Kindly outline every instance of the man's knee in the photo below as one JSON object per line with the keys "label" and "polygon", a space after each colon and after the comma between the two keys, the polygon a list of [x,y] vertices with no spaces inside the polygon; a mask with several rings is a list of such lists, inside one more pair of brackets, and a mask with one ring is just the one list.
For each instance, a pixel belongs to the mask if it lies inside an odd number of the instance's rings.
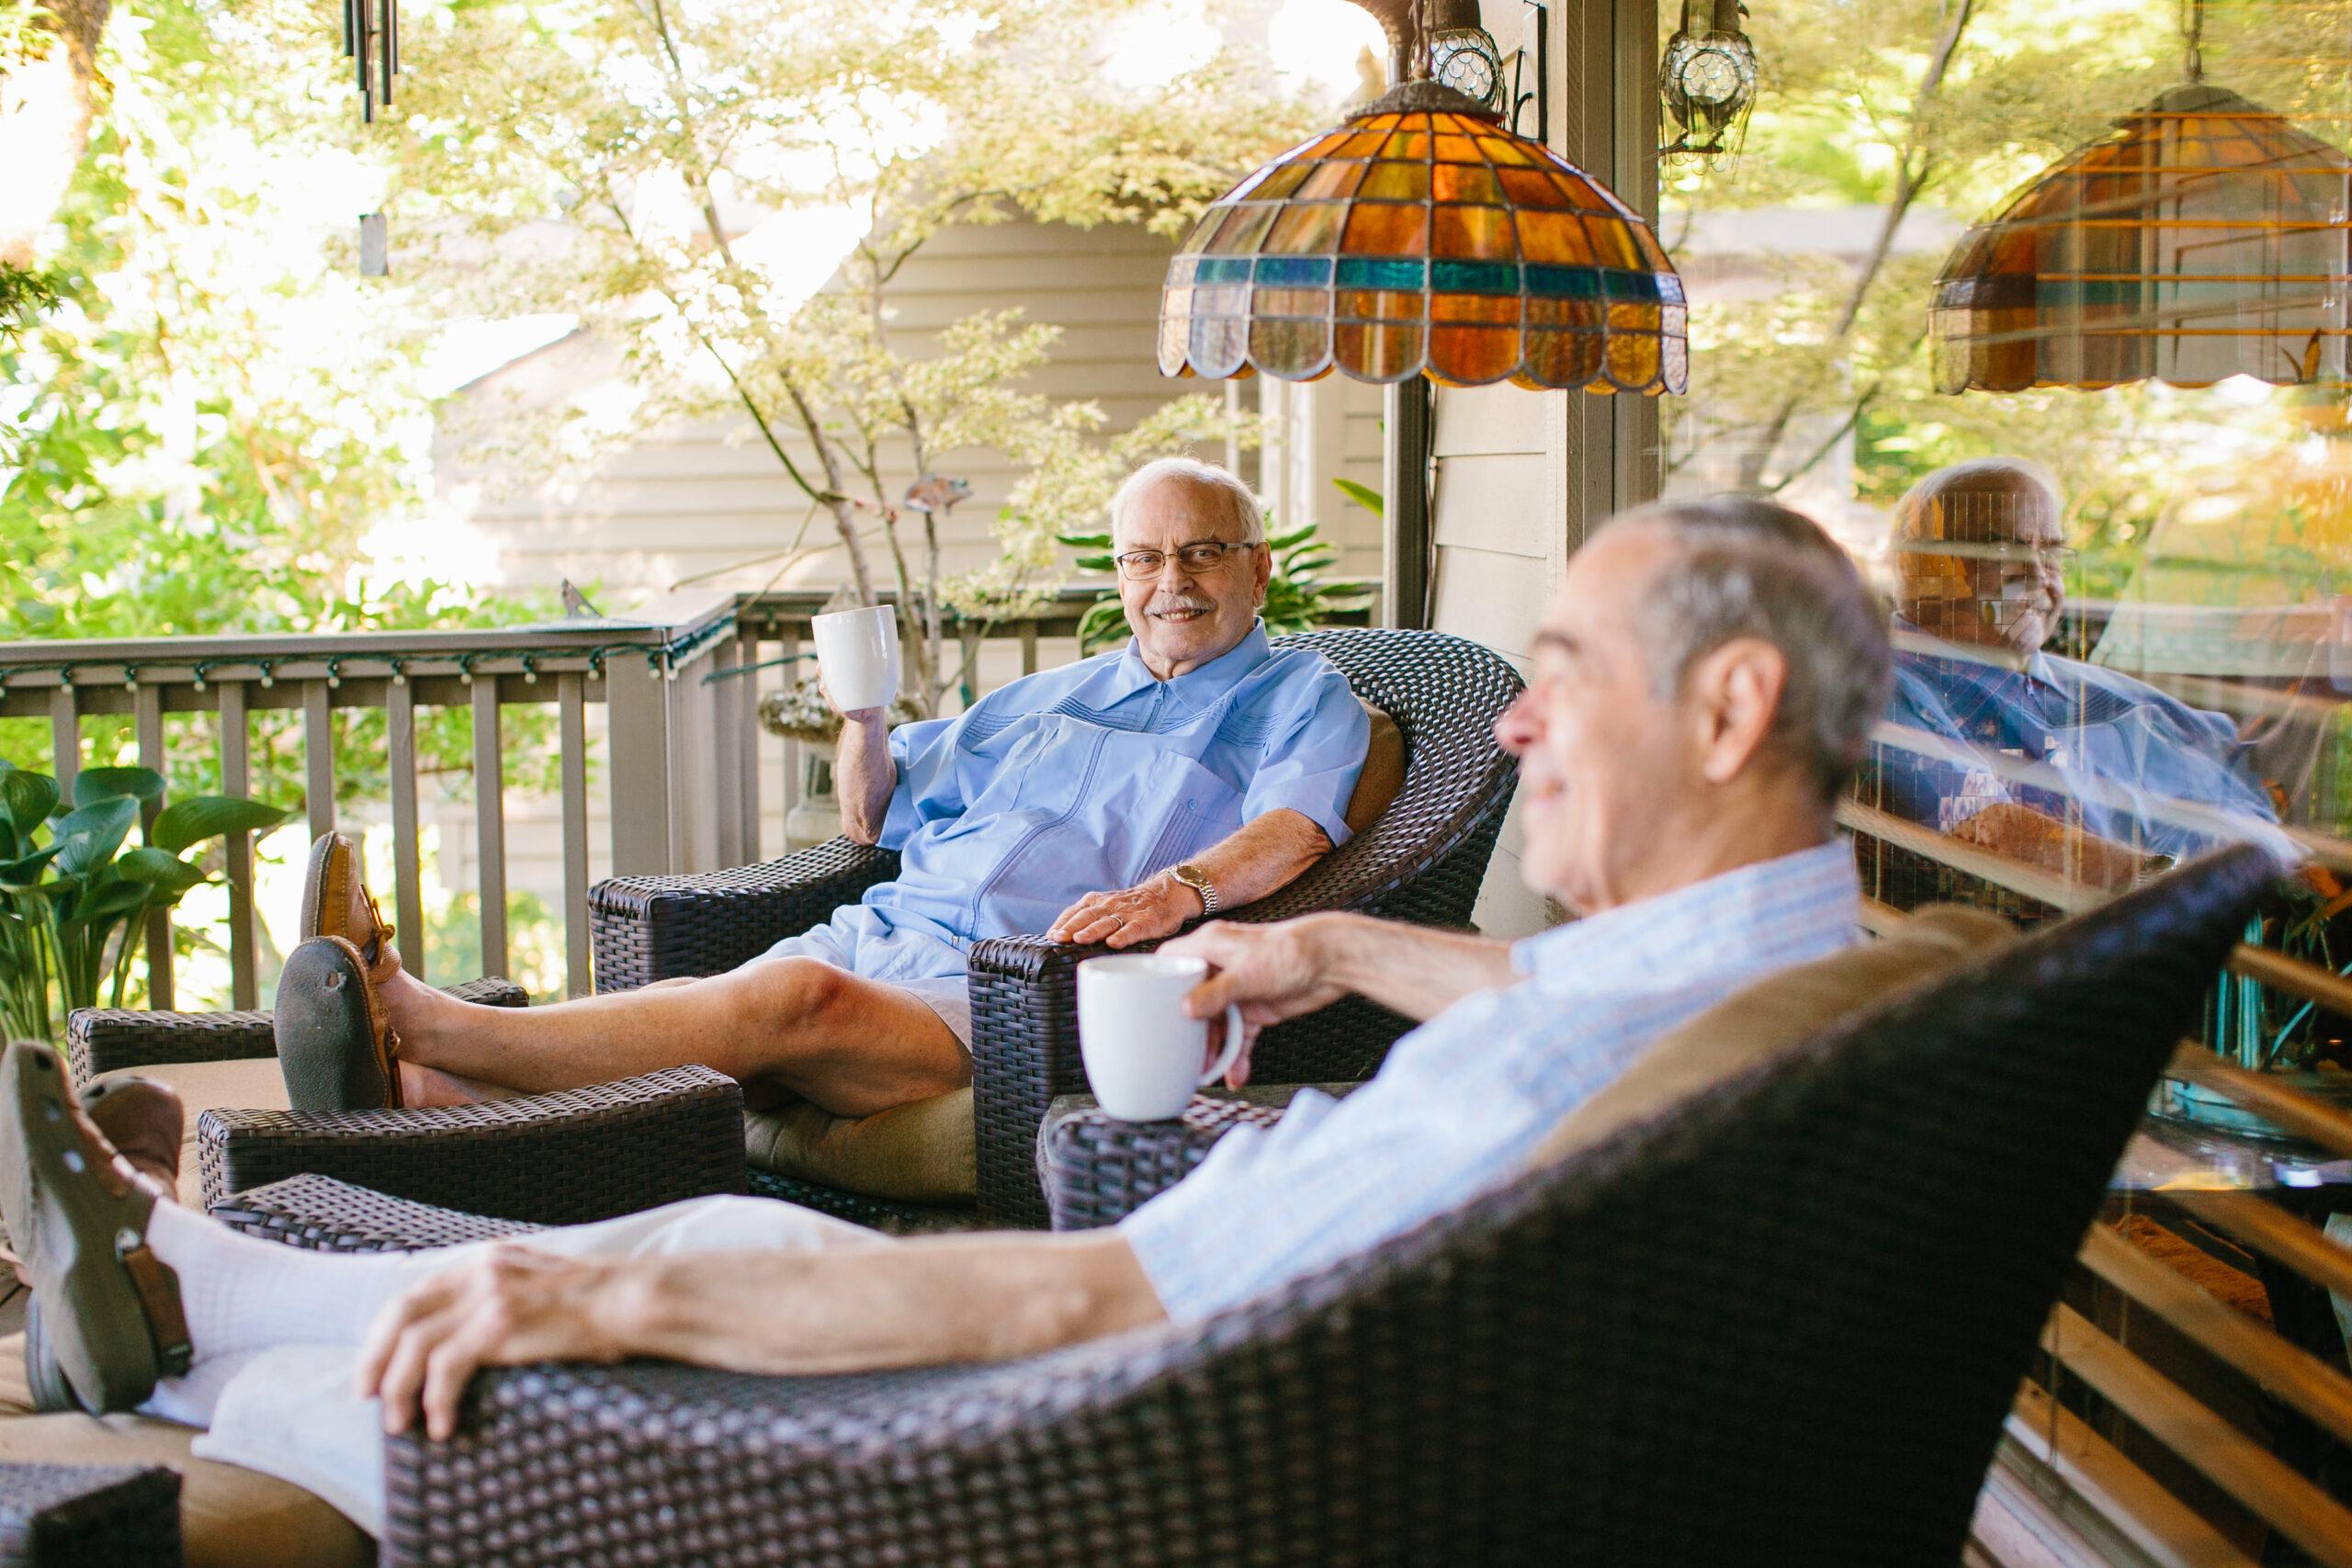
{"label": "man's knee", "polygon": [[821,1021],[844,1010],[856,983],[846,972],[816,959],[794,956],[756,963],[737,972],[755,1022],[772,1026],[793,1027]]}

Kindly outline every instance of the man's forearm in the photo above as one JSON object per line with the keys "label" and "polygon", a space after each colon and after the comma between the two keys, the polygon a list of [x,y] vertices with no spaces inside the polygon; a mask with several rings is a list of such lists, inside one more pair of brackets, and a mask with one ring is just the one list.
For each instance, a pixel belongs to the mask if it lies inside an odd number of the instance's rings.
{"label": "man's forearm", "polygon": [[1293,882],[1332,847],[1325,831],[1304,814],[1284,807],[1264,814],[1192,859],[1217,890],[1220,908],[1228,910],[1261,898]]}
{"label": "man's forearm", "polygon": [[616,1262],[610,1307],[623,1354],[652,1356],[728,1370],[773,1374],[816,1374],[858,1370],[1008,1359],[1164,1320],[1159,1299],[1123,1238],[1109,1231],[1072,1236],[1006,1235],[926,1239],[807,1251],[734,1252],[627,1259]]}
{"label": "man's forearm", "polygon": [[1315,939],[1328,979],[1410,1019],[1425,1021],[1471,993],[1510,986],[1519,978],[1510,964],[1510,943],[1472,934],[1451,932],[1352,914],[1336,913],[1306,917],[1316,925]]}
{"label": "man's forearm", "polygon": [[840,802],[844,833],[858,843],[874,844],[880,839],[896,778],[896,764],[890,754],[887,727],[878,716],[871,720],[844,719],[838,738],[834,768],[836,794]]}

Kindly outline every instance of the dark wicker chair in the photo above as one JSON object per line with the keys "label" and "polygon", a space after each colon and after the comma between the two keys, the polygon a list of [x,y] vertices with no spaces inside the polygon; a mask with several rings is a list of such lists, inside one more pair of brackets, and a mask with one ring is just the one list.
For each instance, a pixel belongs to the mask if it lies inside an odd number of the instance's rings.
{"label": "dark wicker chair", "polygon": [[[1338,1264],[1198,1327],[1144,1330],[1012,1364],[780,1380],[649,1363],[522,1368],[477,1378],[456,1439],[389,1442],[387,1563],[1224,1563],[1789,1562],[1870,1565],[1956,1562],[1980,1481],[2041,1324],[2153,1083],[2274,867],[2256,850],[2221,853],[1853,1020],[1584,1154],[1528,1174],[1374,1253]],[[245,1196],[239,1224],[333,1248],[514,1234],[514,1226],[408,1209],[310,1179]]]}
{"label": "dark wicker chair", "polygon": [[[1318,649],[1343,671],[1358,694],[1393,717],[1407,743],[1408,773],[1398,795],[1381,818],[1286,889],[1227,918],[1267,921],[1313,910],[1354,909],[1430,925],[1466,927],[1516,779],[1515,764],[1493,742],[1492,723],[1522,687],[1508,662],[1474,642],[1430,632],[1341,628],[1276,639],[1277,646]],[[598,988],[622,989],[673,976],[716,973],[747,961],[782,937],[810,928],[896,872],[896,855],[841,840],[777,861],[707,875],[613,878],[591,890],[592,928]],[[1049,1100],[1085,1087],[1075,1027],[1075,965],[1102,949],[1053,944],[1035,935],[978,942],[971,954],[979,1213],[992,1224],[1042,1226],[1047,1217],[1032,1163],[1037,1131]],[[1293,1079],[1359,1079],[1371,1075],[1408,1021],[1358,999],[1266,1032],[1254,1051],[1261,1075]],[[787,1194],[831,1208],[820,1190]]]}

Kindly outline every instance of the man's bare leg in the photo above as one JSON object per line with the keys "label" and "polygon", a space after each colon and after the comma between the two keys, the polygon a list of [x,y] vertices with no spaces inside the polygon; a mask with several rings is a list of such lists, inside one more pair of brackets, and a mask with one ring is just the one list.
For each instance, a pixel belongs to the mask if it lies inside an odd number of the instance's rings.
{"label": "man's bare leg", "polygon": [[954,1034],[929,1007],[910,995],[808,958],[763,959],[722,975],[662,984],[534,1009],[510,1009],[463,1002],[397,971],[379,988],[400,1038],[402,1061],[444,1075],[434,1100],[463,1093],[454,1080],[472,1079],[526,1093],[577,1088],[690,1063],[707,1066],[740,1080],[766,1076],[838,1116],[860,1116],[958,1089],[969,1081],[969,1062]]}

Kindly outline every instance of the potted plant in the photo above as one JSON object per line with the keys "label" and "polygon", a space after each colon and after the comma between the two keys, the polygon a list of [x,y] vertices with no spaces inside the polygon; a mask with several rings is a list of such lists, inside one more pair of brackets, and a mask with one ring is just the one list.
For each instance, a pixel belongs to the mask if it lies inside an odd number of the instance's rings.
{"label": "potted plant", "polygon": [[285,819],[286,811],[241,797],[198,795],[164,806],[135,847],[123,847],[148,806],[163,801],[164,780],[141,767],[97,767],[78,773],[68,803],[52,777],[0,761],[0,1033],[56,1043],[66,1015],[77,1008],[124,1005],[150,914],[173,909],[191,888],[212,879],[188,852],[230,833],[265,829]]}

